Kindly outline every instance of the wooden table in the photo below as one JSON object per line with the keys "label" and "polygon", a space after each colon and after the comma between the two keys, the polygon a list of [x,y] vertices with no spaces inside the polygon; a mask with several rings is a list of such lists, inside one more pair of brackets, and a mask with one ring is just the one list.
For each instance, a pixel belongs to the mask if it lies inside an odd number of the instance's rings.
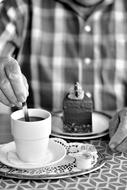
{"label": "wooden table", "polygon": [[[95,145],[101,153],[105,155],[105,165],[100,169],[91,173],[76,177],[70,177],[65,179],[45,180],[29,180],[13,179],[4,177],[0,177],[0,189],[5,190],[5,189],[14,190],[46,190],[86,190],[84,189],[91,190],[123,190],[127,190],[127,154],[125,153],[112,153],[108,146],[109,138],[107,134],[107,136],[96,139],[89,140],[88,142],[89,142]],[[10,124],[10,119],[9,115],[0,115],[0,143],[6,143],[12,141],[13,139],[11,135]]]}

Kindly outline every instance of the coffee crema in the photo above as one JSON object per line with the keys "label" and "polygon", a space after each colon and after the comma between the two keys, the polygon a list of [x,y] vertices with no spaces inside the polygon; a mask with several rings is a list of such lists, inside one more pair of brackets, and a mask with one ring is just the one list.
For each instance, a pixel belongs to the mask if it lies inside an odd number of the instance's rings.
{"label": "coffee crema", "polygon": [[[46,118],[34,116],[29,116],[29,122],[34,122],[44,120]],[[25,121],[25,118],[23,117],[17,120]]]}

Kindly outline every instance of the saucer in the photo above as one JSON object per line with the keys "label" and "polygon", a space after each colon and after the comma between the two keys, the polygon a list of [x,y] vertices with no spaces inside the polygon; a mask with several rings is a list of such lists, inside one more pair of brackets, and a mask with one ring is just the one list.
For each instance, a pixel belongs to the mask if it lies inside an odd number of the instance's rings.
{"label": "saucer", "polygon": [[107,114],[100,112],[95,111],[95,112],[92,113],[92,130],[94,131],[87,133],[69,133],[64,131],[63,128],[63,113],[61,112],[54,114],[53,113],[52,122],[52,131],[51,135],[55,137],[67,139],[83,140],[96,138],[104,136],[108,134],[109,125],[109,121],[111,117]]}
{"label": "saucer", "polygon": [[16,152],[15,142],[14,141],[7,144],[2,145],[0,148],[0,162],[1,162],[6,165],[14,168],[23,169],[30,169],[37,168],[46,167],[50,165],[55,164],[58,162],[59,162],[65,157],[66,153],[66,141],[63,140],[58,138],[50,138],[49,142],[48,149],[46,156],[45,163],[41,164],[42,163],[26,163],[20,160],[17,155]]}
{"label": "saucer", "polygon": [[[1,160],[0,165],[0,176],[9,178],[20,179],[34,180],[51,179],[62,179],[67,178],[74,177],[90,173],[95,171],[99,169],[104,166],[105,162],[105,158],[103,154],[102,154],[98,151],[94,151],[97,149],[93,149],[93,146],[89,144],[83,143],[77,143],[71,142],[73,143],[67,143],[65,140],[57,138],[53,138],[53,142],[54,141],[57,143],[55,144],[60,143],[62,147],[63,147],[66,149],[66,153],[65,157],[58,162],[58,160],[50,165],[44,166],[45,167],[33,168],[24,169],[22,168],[15,168],[15,166],[10,166],[9,161],[7,161],[7,164],[3,163]],[[76,157],[82,150],[85,151],[85,150],[92,153],[93,154],[97,154],[97,159],[95,159],[91,166],[91,168],[87,169],[79,169],[77,166],[76,161]],[[0,146],[1,147],[7,146],[11,146],[7,144],[3,145]],[[1,159],[1,155],[3,155],[4,154],[0,154],[0,161]],[[4,163],[6,158],[5,159],[4,157]]]}

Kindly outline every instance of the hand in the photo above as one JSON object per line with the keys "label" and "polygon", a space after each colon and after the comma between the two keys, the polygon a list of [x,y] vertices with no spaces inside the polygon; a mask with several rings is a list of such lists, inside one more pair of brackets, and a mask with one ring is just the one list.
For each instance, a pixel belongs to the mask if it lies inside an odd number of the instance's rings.
{"label": "hand", "polygon": [[26,99],[28,95],[28,86],[27,81],[25,77],[21,72],[21,71],[20,67],[18,63],[14,58],[10,57],[0,57],[0,101],[4,104],[11,107],[14,106],[18,106],[19,108],[22,104],[22,102],[26,101]]}
{"label": "hand", "polygon": [[109,147],[113,150],[115,150],[121,152],[126,152],[127,150],[127,108],[125,108],[116,113],[112,119],[110,120],[109,125],[109,134],[110,138]]}

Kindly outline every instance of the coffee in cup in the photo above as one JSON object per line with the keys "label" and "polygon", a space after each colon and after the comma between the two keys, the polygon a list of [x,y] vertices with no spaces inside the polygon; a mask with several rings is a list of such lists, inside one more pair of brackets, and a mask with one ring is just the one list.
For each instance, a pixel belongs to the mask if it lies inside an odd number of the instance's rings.
{"label": "coffee in cup", "polygon": [[[45,118],[33,116],[29,116],[29,122],[40,121],[45,119]],[[25,121],[25,118],[23,117],[18,120]]]}

